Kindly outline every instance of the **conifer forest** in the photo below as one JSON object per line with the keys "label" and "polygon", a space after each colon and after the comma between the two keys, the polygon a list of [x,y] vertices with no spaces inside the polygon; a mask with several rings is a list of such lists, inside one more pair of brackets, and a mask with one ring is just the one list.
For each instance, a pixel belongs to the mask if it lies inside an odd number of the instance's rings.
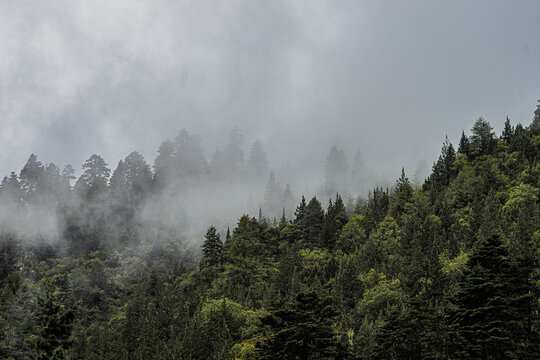
{"label": "conifer forest", "polygon": [[[295,198],[289,186],[283,187],[269,170],[262,145],[256,141],[245,165],[237,143],[239,130],[233,129],[229,146],[208,163],[200,149],[198,137],[182,130],[175,139],[162,142],[152,168],[137,151],[128,154],[114,170],[96,153],[83,163],[81,175],[75,179],[73,167],[41,162],[33,153],[21,170],[5,176],[0,187],[2,230],[0,241],[0,357],[4,359],[510,359],[539,359],[540,343],[540,104],[530,125],[512,124],[508,118],[501,134],[496,134],[489,122],[480,117],[468,132],[463,131],[457,148],[446,139],[427,179],[415,185],[404,172],[390,187],[373,187],[366,198],[343,197],[339,192],[354,176],[343,168],[343,153],[332,147],[325,166],[327,174],[320,195],[302,194]],[[228,181],[231,187],[248,188],[247,183],[266,182],[265,194],[257,212],[236,214],[230,226],[198,211],[198,222],[206,224],[197,241],[190,241],[181,230],[192,217],[177,218],[174,204],[190,194],[211,194],[212,183]],[[55,224],[58,233],[46,231]]]}

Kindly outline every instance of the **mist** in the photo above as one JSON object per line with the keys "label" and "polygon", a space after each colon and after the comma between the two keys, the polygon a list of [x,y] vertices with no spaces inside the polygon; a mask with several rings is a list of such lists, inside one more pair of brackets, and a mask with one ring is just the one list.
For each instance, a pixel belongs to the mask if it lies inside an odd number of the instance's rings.
{"label": "mist", "polygon": [[540,31],[536,15],[540,9],[536,1],[523,1],[517,6],[503,2],[457,2],[441,5],[426,1],[377,3],[360,1],[260,2],[160,2],[126,1],[57,2],[55,6],[8,1],[0,3],[0,72],[1,174],[20,168],[31,152],[59,165],[72,164],[80,175],[79,165],[93,153],[98,153],[112,165],[135,150],[152,160],[160,142],[183,129],[200,136],[208,159],[215,149],[226,145],[228,132],[236,125],[247,139],[259,139],[265,147],[272,169],[289,159],[291,165],[323,162],[331,146],[336,145],[352,157],[359,149],[367,163],[389,178],[396,178],[402,165],[413,174],[419,161],[433,162],[447,133],[453,143],[459,140],[455,128],[467,129],[482,114],[499,130],[507,115],[515,122],[528,123],[538,92],[540,49],[536,36]]}

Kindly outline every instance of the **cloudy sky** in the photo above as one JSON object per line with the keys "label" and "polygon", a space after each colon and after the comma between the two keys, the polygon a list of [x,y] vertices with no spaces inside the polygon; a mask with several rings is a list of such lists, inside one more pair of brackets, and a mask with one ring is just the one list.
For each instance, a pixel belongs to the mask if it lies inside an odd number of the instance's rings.
{"label": "cloudy sky", "polygon": [[446,133],[456,143],[462,129],[470,129],[476,117],[485,116],[499,131],[507,115],[515,122],[530,123],[540,91],[540,2],[536,1],[235,1],[110,1],[48,1],[0,0],[0,174],[20,170],[31,153],[36,153],[43,162],[72,163],[76,169],[93,153],[101,154],[112,167],[130,152],[138,149],[151,164],[161,141],[175,136],[181,128],[200,135],[209,154],[223,144],[232,126],[239,126],[246,139],[246,150],[256,138],[262,142],[274,167],[285,160],[322,162],[333,143],[351,156],[358,148],[373,167],[393,169],[397,178],[401,165],[411,168],[421,160],[434,161]]}

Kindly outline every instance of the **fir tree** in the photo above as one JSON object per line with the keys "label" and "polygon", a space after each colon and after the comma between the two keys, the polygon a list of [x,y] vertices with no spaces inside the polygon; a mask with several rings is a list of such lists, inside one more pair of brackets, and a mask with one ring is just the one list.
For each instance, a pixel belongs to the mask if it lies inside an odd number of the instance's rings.
{"label": "fir tree", "polygon": [[324,212],[322,208],[321,203],[314,196],[307,205],[305,209],[305,215],[303,220],[301,224],[300,224],[304,232],[304,239],[305,244],[311,247],[316,246],[319,242],[319,238],[322,225],[324,217]]}
{"label": "fir tree", "polygon": [[331,298],[320,299],[316,292],[299,293],[293,303],[287,306],[276,306],[272,309],[271,314],[262,319],[263,323],[269,328],[268,336],[262,342],[258,344],[257,359],[265,360],[284,359],[344,359],[346,354],[343,346],[336,338],[333,328],[333,323],[337,313],[333,307]]}
{"label": "fir tree", "polygon": [[461,289],[456,299],[457,310],[455,314],[455,322],[466,341],[466,350],[471,358],[492,359],[508,359],[508,353],[513,350],[512,336],[507,325],[512,321],[512,315],[509,306],[509,300],[512,296],[508,282],[510,269],[507,252],[498,235],[493,235],[481,243],[478,248],[471,256],[468,263],[468,268],[461,283]]}
{"label": "fir tree", "polygon": [[320,242],[323,247],[330,249],[334,248],[337,240],[341,234],[341,230],[347,222],[347,216],[344,204],[340,195],[336,193],[334,204],[330,199],[328,208],[324,218],[321,230],[320,237],[321,238]]}
{"label": "fir tree", "polygon": [[468,138],[465,134],[463,130],[462,133],[459,144],[458,149],[458,154],[463,154],[469,157],[471,156],[470,143],[469,139]]}
{"label": "fir tree", "polygon": [[305,216],[306,208],[306,201],[304,196],[303,194],[300,203],[297,207],[295,211],[294,216],[295,216],[294,223],[299,225],[303,224]]}
{"label": "fir tree", "polygon": [[71,308],[67,309],[58,302],[58,296],[55,288],[51,281],[47,280],[45,284],[45,297],[38,297],[38,302],[41,309],[41,314],[39,320],[37,340],[37,347],[39,352],[38,359],[49,360],[55,360],[68,359],[67,352],[72,342],[70,338],[74,316],[74,310]]}
{"label": "fir tree", "polygon": [[504,124],[504,128],[501,135],[501,139],[507,143],[508,144],[510,144],[512,140],[513,135],[513,131],[512,127],[510,123],[510,120],[507,116]]}
{"label": "fir tree", "polygon": [[447,186],[450,182],[455,173],[453,166],[456,159],[456,154],[454,149],[452,145],[449,141],[447,135],[442,147],[440,155],[437,162],[433,166],[432,170],[432,174],[430,177],[430,181],[432,181],[434,186],[439,189],[443,186]]}
{"label": "fir tree", "polygon": [[202,246],[203,254],[203,260],[202,264],[205,266],[212,266],[217,265],[222,263],[223,259],[223,244],[220,238],[219,234],[214,226],[210,226],[207,231],[205,236],[205,240]]}
{"label": "fir tree", "polygon": [[477,156],[491,154],[495,149],[495,134],[492,127],[489,122],[482,117],[480,117],[475,123],[471,130],[472,134],[470,143],[471,145],[473,155]]}

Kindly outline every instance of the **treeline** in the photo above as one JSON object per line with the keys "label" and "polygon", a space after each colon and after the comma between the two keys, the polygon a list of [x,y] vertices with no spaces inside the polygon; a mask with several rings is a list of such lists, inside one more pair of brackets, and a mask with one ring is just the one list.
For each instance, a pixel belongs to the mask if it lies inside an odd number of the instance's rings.
{"label": "treeline", "polygon": [[[232,229],[209,226],[199,256],[188,253],[175,241],[162,241],[147,248],[132,246],[134,233],[124,232],[124,245],[114,252],[98,247],[38,257],[34,247],[5,234],[1,243],[0,356],[4,358],[145,359],[534,359],[540,358],[540,257],[540,105],[531,124],[526,127],[506,122],[503,133],[497,137],[488,121],[478,118],[468,136],[463,132],[457,151],[447,138],[429,176],[421,186],[413,186],[404,171],[392,188],[374,188],[365,201],[347,204],[338,193],[324,206],[317,197],[299,199],[292,217],[281,209],[281,217],[273,221],[261,212],[258,218],[243,214]],[[75,214],[100,226],[99,216],[119,215],[122,204],[141,201],[126,190],[117,210],[104,215],[97,206]],[[83,241],[87,245],[109,236],[105,227]],[[84,187],[87,203],[99,193],[99,187]],[[152,235],[164,236],[158,227]],[[113,189],[112,177],[107,187]]]}
{"label": "treeline", "polygon": [[[217,149],[210,160],[206,159],[199,137],[182,130],[175,139],[162,141],[152,167],[137,150],[129,154],[112,169],[100,155],[93,154],[84,163],[79,178],[75,176],[75,169],[69,164],[62,169],[54,163],[43,163],[33,153],[19,173],[13,171],[2,179],[0,186],[0,224],[4,233],[10,232],[42,244],[45,237],[47,245],[65,246],[57,242],[66,240],[69,254],[80,255],[87,252],[140,242],[141,238],[155,237],[153,233],[167,231],[169,237],[186,237],[191,240],[205,230],[203,224],[210,221],[221,227],[234,224],[234,212],[246,211],[254,214],[259,210],[271,221],[278,219],[284,208],[288,217],[292,216],[297,201],[288,182],[295,181],[295,174],[288,174],[288,168],[277,169],[277,173],[271,171],[263,146],[259,141],[254,141],[246,160],[242,148],[244,139],[237,128],[231,131],[227,145],[222,150]],[[337,192],[350,194],[348,183],[368,177],[360,164],[350,169],[342,152],[333,147],[326,161],[326,176],[316,190],[325,196]],[[336,185],[336,174],[351,181]],[[349,203],[356,203],[357,199],[349,196]]]}

